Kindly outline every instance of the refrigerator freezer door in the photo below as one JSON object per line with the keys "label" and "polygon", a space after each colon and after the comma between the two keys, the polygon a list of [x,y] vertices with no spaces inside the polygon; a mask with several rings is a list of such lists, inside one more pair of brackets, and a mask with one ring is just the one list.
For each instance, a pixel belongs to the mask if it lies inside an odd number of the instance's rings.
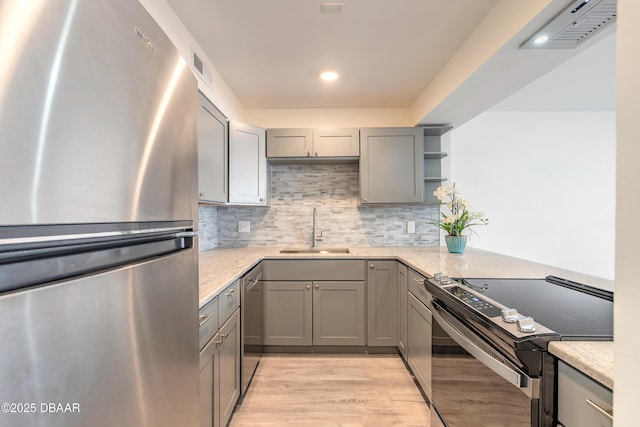
{"label": "refrigerator freezer door", "polygon": [[198,424],[198,318],[197,253],[193,248],[170,255],[96,275],[24,291],[3,294],[0,298],[0,339],[3,344],[0,353],[0,402],[9,406],[0,413],[0,425],[13,427],[150,426],[194,426]]}
{"label": "refrigerator freezer door", "polygon": [[60,0],[35,2],[13,1],[3,3],[0,24],[5,41],[0,64],[0,198],[3,202],[0,211],[0,225],[130,222],[139,221],[193,220],[197,219],[197,83],[188,66],[165,34],[137,0]]}

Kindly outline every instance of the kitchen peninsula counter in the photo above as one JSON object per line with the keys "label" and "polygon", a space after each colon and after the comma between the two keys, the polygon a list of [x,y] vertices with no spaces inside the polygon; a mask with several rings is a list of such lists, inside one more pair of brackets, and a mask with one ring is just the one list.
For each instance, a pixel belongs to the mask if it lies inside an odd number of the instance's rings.
{"label": "kitchen peninsula counter", "polygon": [[[200,307],[206,304],[227,287],[264,259],[395,259],[404,263],[411,268],[428,277],[432,277],[434,273],[440,272],[451,277],[504,278],[543,278],[549,275],[553,275],[608,290],[613,290],[613,282],[608,280],[538,263],[468,247],[463,255],[449,253],[445,247],[349,247],[350,252],[346,254],[328,254],[308,253],[280,254],[280,248],[270,247],[246,247],[244,248],[224,248],[201,252],[199,257]],[[608,387],[613,388],[613,342],[557,342],[550,345],[550,352]],[[604,354],[611,355],[606,357],[600,357]]]}

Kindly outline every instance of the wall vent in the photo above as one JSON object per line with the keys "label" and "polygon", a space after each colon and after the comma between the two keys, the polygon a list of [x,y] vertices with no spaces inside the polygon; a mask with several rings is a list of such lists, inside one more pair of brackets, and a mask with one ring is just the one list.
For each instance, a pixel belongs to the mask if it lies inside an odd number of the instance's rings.
{"label": "wall vent", "polygon": [[210,70],[206,66],[200,57],[195,51],[192,47],[192,67],[198,77],[210,87],[212,86],[212,75]]}
{"label": "wall vent", "polygon": [[574,0],[567,7],[539,30],[520,46],[521,49],[570,49],[575,48],[603,30],[616,22],[617,12],[617,0]]}
{"label": "wall vent", "polygon": [[343,4],[341,3],[321,3],[321,13],[326,14],[341,14],[342,12]]}

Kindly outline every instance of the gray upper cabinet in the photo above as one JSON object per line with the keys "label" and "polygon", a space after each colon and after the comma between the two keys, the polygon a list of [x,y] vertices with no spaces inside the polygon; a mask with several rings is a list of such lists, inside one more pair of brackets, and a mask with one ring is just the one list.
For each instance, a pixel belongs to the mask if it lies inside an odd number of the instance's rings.
{"label": "gray upper cabinet", "polygon": [[390,261],[368,261],[368,268],[367,280],[368,288],[368,346],[397,346],[397,286],[398,274],[397,261]]}
{"label": "gray upper cabinet", "polygon": [[267,129],[267,157],[307,157],[311,156],[313,147],[312,138],[312,129]]}
{"label": "gray upper cabinet", "polygon": [[267,197],[267,173],[265,129],[235,121],[230,121],[229,126],[229,202],[236,204],[266,205]]}
{"label": "gray upper cabinet", "polygon": [[313,129],[313,156],[320,157],[359,157],[360,153],[359,129]]}
{"label": "gray upper cabinet", "polygon": [[206,203],[226,203],[228,199],[228,186],[227,182],[228,172],[227,166],[228,154],[227,150],[228,144],[228,123],[227,118],[201,93],[199,93],[198,138],[198,177],[199,201]]}
{"label": "gray upper cabinet", "polygon": [[360,137],[360,196],[362,204],[422,203],[424,199],[424,132],[422,128],[370,128],[361,130]]}
{"label": "gray upper cabinet", "polygon": [[359,129],[268,129],[267,134],[267,158],[307,158],[311,159],[342,158],[351,158],[356,159],[360,154]]}

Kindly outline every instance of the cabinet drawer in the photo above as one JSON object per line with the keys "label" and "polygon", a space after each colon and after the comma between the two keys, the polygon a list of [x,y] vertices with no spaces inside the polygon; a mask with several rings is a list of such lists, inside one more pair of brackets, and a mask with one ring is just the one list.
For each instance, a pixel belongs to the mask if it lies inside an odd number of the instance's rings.
{"label": "cabinet drawer", "polygon": [[409,268],[408,277],[408,288],[410,292],[414,294],[416,298],[422,302],[426,307],[430,307],[430,303],[432,299],[430,292],[426,289],[424,283],[425,277],[410,269]]}
{"label": "cabinet drawer", "polygon": [[339,281],[361,281],[365,280],[365,262],[362,260],[269,260],[263,262],[263,280],[274,281],[299,280],[310,281],[318,280]]}
{"label": "cabinet drawer", "polygon": [[219,326],[219,315],[218,296],[201,308],[199,312],[200,319],[199,334],[199,348],[202,349],[211,339],[217,331]]}
{"label": "cabinet drawer", "polygon": [[612,391],[562,361],[558,361],[558,421],[567,427],[597,427],[613,425],[612,410]]}
{"label": "cabinet drawer", "polygon": [[219,324],[221,325],[225,323],[230,317],[233,313],[240,305],[240,280],[238,280],[228,287],[217,297],[219,300]]}

